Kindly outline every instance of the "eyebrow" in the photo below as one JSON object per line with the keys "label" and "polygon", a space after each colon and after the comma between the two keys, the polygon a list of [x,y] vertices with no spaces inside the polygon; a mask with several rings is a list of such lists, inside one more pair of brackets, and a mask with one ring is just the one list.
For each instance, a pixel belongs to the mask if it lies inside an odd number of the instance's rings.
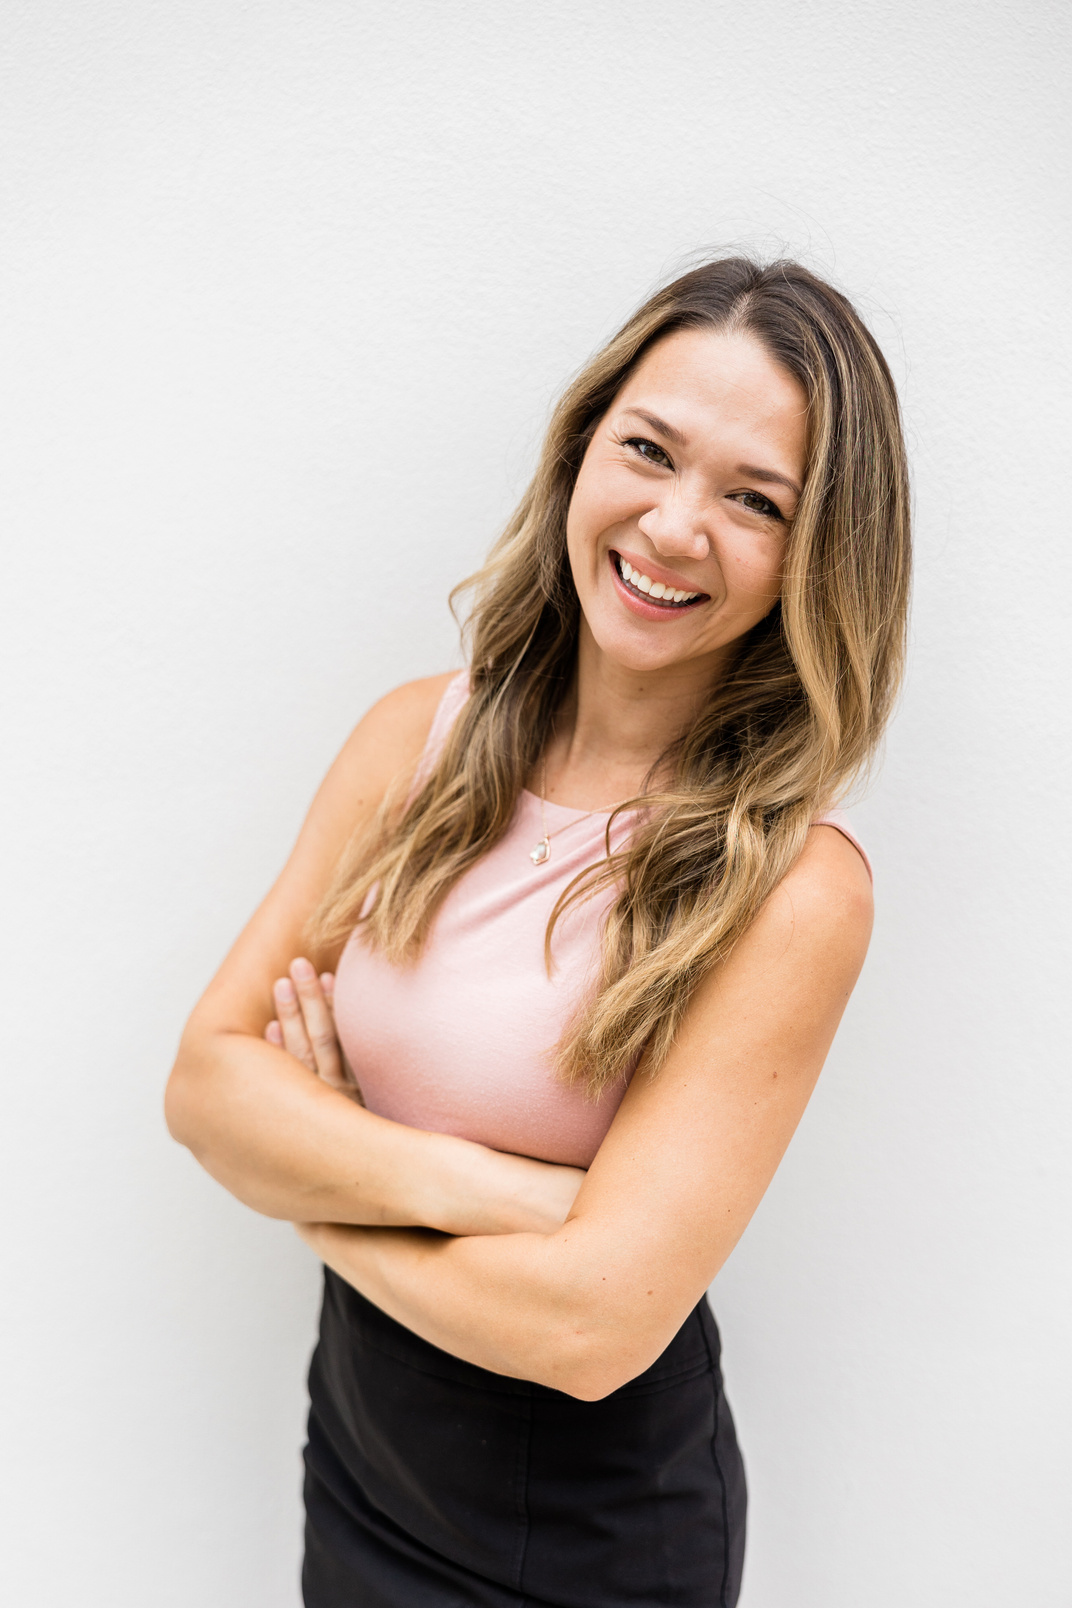
{"label": "eyebrow", "polygon": [[763,482],[781,485],[789,490],[798,498],[802,495],[801,488],[792,480],[774,471],[751,465],[742,464],[737,466],[738,473]]}
{"label": "eyebrow", "polygon": [[659,417],[641,408],[632,407],[624,410],[628,413],[643,420],[667,439],[677,445],[684,447],[687,443],[685,435],[680,431]]}
{"label": "eyebrow", "polygon": [[[738,464],[736,472],[765,483],[781,485],[790,491],[798,498],[802,495],[801,488],[792,480],[772,470],[749,464]],[[682,447],[687,446],[687,439],[682,432],[659,417],[642,408],[630,407],[625,412],[641,419],[671,442]]]}

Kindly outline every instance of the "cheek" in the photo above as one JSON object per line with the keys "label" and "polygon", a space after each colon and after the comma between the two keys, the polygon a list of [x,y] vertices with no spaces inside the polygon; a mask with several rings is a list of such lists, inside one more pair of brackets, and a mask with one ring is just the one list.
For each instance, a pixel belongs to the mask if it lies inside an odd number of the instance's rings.
{"label": "cheek", "polygon": [[602,527],[602,507],[603,499],[600,495],[600,488],[582,476],[578,481],[571,499],[567,521],[567,533],[571,546],[579,552],[586,546],[594,542]]}
{"label": "cheek", "polygon": [[751,599],[767,602],[774,602],[781,593],[784,563],[785,543],[781,536],[760,536],[747,543],[735,544],[721,555],[721,566],[731,594],[736,594],[743,604]]}
{"label": "cheek", "polygon": [[635,515],[637,498],[635,482],[623,471],[621,465],[605,461],[591,449],[582,463],[572,495],[567,523],[567,533],[576,544],[595,543],[609,528],[622,524]]}
{"label": "cheek", "polygon": [[574,578],[579,590],[586,590],[595,578],[599,551],[599,538],[611,520],[606,500],[599,487],[579,480],[572,496],[567,517],[567,547]]}

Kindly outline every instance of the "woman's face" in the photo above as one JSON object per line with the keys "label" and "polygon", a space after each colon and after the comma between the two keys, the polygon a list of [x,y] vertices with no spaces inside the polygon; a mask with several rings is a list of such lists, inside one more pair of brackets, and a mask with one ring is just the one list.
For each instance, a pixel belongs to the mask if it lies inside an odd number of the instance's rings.
{"label": "woman's face", "polygon": [[623,668],[647,674],[681,665],[717,674],[727,647],[765,617],[779,597],[787,527],[799,499],[805,468],[807,404],[802,386],[751,335],[690,328],[665,336],[637,366],[598,425],[583,460],[566,521],[569,560],[587,627],[599,652]]}

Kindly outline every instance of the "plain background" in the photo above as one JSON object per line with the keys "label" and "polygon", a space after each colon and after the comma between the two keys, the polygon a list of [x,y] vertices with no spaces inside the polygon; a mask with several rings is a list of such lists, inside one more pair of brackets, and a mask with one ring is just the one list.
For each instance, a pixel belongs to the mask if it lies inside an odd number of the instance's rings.
{"label": "plain background", "polygon": [[916,487],[918,554],[911,674],[880,775],[855,814],[877,866],[878,920],[870,959],[810,1111],[767,1200],[713,1291],[753,1493],[745,1608],[1067,1608],[1070,1586],[1070,1049],[1061,1001],[1068,937],[1069,270],[1070,11],[1046,0],[1000,4],[578,0],[163,4],[5,0],[0,103],[5,671],[5,981],[2,1592],[18,1608],[296,1608],[304,1369],[314,1333],[319,1271],[290,1231],[236,1205],[165,1135],[160,1096],[184,1015],[283,859],[317,781],[360,712],[390,685],[459,662],[445,594],[478,560],[523,486],[551,401],[565,379],[659,281],[724,246],[798,254],[854,296],[887,350],[903,393]]}

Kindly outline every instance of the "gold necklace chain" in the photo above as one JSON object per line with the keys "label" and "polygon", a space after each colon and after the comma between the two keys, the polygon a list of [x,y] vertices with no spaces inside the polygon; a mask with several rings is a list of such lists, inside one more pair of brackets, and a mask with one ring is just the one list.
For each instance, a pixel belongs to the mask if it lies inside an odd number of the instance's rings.
{"label": "gold necklace chain", "polygon": [[604,814],[611,814],[624,800],[607,810],[596,807],[573,820],[549,832],[547,827],[546,808],[546,759],[544,759],[541,771],[541,792],[540,796],[542,836],[529,852],[529,856],[534,866],[540,866],[547,863],[551,857],[551,837],[557,835],[581,823],[597,813]]}

